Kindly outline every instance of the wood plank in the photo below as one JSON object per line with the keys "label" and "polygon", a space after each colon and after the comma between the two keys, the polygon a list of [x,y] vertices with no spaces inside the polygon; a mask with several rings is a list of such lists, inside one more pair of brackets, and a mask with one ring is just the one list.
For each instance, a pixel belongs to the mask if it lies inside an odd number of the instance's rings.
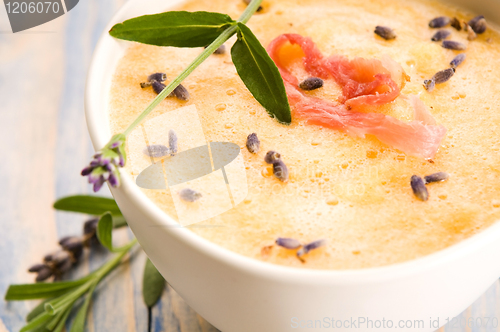
{"label": "wood plank", "polygon": [[176,332],[180,331],[191,332],[214,332],[219,331],[189,307],[170,285],[168,285],[159,302],[152,310],[152,325],[151,332]]}
{"label": "wood plank", "polygon": [[[56,248],[56,226],[54,222],[54,213],[51,206],[54,195],[54,165],[53,152],[56,141],[57,114],[53,110],[57,110],[61,84],[64,74],[60,64],[63,58],[61,33],[38,33],[36,29],[31,33],[10,34],[6,33],[0,34],[2,49],[0,53],[0,72],[2,111],[0,115],[0,140],[2,144],[2,157],[4,161],[0,165],[0,185],[2,192],[0,203],[0,224],[2,231],[2,240],[0,246],[2,265],[0,272],[0,293],[4,295],[9,283],[33,282],[33,276],[25,272],[28,267],[42,258],[42,253]],[[18,331],[24,322],[24,317],[33,304],[26,302],[5,303],[3,300],[0,304],[0,317],[7,331]],[[43,31],[63,31],[64,19],[52,21],[45,26]],[[0,30],[7,31],[11,29],[3,23]],[[44,59],[44,66],[40,65],[36,59]],[[2,17],[1,22],[8,22]]]}

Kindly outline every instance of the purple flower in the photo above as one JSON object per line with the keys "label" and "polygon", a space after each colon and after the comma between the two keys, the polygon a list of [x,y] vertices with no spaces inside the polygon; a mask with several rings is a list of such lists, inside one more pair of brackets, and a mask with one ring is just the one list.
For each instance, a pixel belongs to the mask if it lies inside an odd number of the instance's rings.
{"label": "purple flower", "polygon": [[95,154],[90,164],[81,171],[81,176],[88,176],[89,183],[93,185],[94,192],[99,191],[106,181],[113,187],[118,187],[120,184],[120,177],[119,168],[123,167],[126,161],[125,146],[125,137],[122,133],[114,136],[106,146]]}
{"label": "purple flower", "polygon": [[301,245],[299,241],[295,239],[291,238],[277,238],[275,242],[277,245],[283,247],[287,249],[296,249],[300,247]]}
{"label": "purple flower", "polygon": [[300,250],[297,251],[297,256],[300,260],[302,258],[300,257],[308,253],[312,250],[316,249],[325,245],[326,245],[326,240],[322,239],[321,240],[317,240],[304,245],[303,246]]}

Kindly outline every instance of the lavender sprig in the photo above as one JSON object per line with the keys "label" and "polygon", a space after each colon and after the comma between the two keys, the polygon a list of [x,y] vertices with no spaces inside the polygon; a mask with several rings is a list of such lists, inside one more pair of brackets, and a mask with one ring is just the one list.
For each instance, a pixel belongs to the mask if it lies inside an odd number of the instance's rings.
{"label": "lavender sprig", "polygon": [[88,180],[90,184],[93,184],[94,193],[100,190],[104,183],[108,182],[113,187],[118,187],[120,184],[120,177],[119,168],[124,167],[126,162],[125,141],[126,137],[122,134],[117,134],[112,138],[108,144],[94,155],[90,164],[81,171],[81,176],[88,176]]}
{"label": "lavender sprig", "polygon": [[43,263],[35,264],[28,269],[28,272],[33,273],[37,273],[36,282],[44,281],[53,276],[55,281],[59,280],[63,274],[69,271],[72,267],[76,266],[82,256],[85,247],[89,248],[93,244],[99,244],[96,234],[98,219],[94,218],[85,222],[83,228],[83,236],[68,236],[64,237],[59,240],[60,249],[44,256]]}
{"label": "lavender sprig", "polygon": [[[158,95],[145,109],[127,128],[124,132],[114,136],[106,146],[95,154],[89,166],[82,170],[81,175],[89,177],[89,181],[93,186],[93,190],[97,191],[107,182],[113,187],[118,187],[120,183],[120,177],[119,168],[124,167],[126,162],[125,151],[125,139],[153,110],[160,103],[174,91],[181,83],[189,75],[233,35],[238,34],[238,39],[233,48],[232,57],[239,75],[250,91],[263,107],[279,121],[285,123],[291,123],[291,113],[282,79],[276,66],[265,50],[245,24],[260,7],[262,0],[252,0],[238,20],[234,21],[229,16],[217,13],[201,12],[169,12],[153,15],[147,15],[128,20],[114,26],[109,33],[116,38],[161,46],[188,47],[201,47],[211,43],[180,74],[160,91]],[[273,82],[273,89],[253,84],[257,79],[261,79],[264,74],[265,81]],[[203,23],[200,19],[209,19],[219,23],[212,25]],[[144,26],[157,28],[144,33]],[[251,67],[240,65],[246,63],[248,59],[252,60]],[[145,87],[158,81],[154,81],[141,85]],[[184,33],[178,34],[179,28]],[[158,17],[164,18],[158,21]],[[161,76],[161,80],[167,77]]]}

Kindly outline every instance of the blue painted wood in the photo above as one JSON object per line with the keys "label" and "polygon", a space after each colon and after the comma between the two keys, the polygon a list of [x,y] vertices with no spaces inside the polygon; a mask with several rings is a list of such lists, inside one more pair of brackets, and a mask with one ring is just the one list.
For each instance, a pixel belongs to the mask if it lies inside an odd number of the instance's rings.
{"label": "blue painted wood", "polygon": [[[75,214],[55,212],[50,208],[55,198],[70,194],[91,192],[88,184],[79,175],[80,168],[86,164],[93,153],[86,129],[83,108],[83,95],[86,73],[94,46],[105,25],[124,0],[82,0],[68,15],[23,33],[11,34],[4,8],[0,4],[0,136],[2,161],[0,167],[0,227],[2,234],[0,245],[0,293],[4,294],[9,284],[31,282],[34,277],[25,271],[32,264],[40,261],[45,253],[57,248],[57,239],[66,235],[79,234],[85,217]],[[125,264],[107,278],[95,295],[88,323],[89,331],[148,331],[148,311],[142,300],[142,271],[146,256],[139,250],[132,255],[130,264]],[[189,308],[172,288],[168,287],[158,304],[151,312],[151,331],[216,332],[215,328]],[[467,322],[469,318],[490,318],[489,326],[476,327],[446,326],[440,331],[500,331],[491,320],[500,318],[500,286],[498,280],[487,292],[458,317],[458,321]],[[17,332],[24,323],[24,317],[36,302],[0,302],[0,331]],[[104,251],[94,250],[70,277],[78,277],[96,268],[111,256]],[[125,230],[117,234],[117,241],[126,242],[133,235]]]}

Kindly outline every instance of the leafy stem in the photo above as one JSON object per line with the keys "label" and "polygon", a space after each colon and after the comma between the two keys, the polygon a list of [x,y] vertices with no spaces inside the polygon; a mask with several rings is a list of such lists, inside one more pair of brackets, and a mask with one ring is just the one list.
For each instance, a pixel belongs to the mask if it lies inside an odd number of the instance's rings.
{"label": "leafy stem", "polygon": [[126,129],[123,133],[116,134],[94,157],[90,164],[82,172],[82,176],[87,176],[95,191],[99,190],[106,181],[113,187],[118,187],[120,183],[120,174],[119,169],[126,164],[126,138],[164,99],[172,94],[181,99],[186,100],[179,95],[180,84],[185,79],[203,62],[230,38],[237,33],[238,37],[231,50],[231,57],[239,76],[254,98],[264,107],[271,117],[284,124],[291,124],[291,111],[282,77],[277,67],[265,49],[253,33],[245,24],[260,6],[262,0],[249,1],[248,6],[237,21],[232,20],[228,15],[219,13],[199,11],[198,12],[174,11],[151,15],[146,15],[130,19],[116,25],[110,30],[110,34],[116,38],[159,46],[188,47],[206,47],[203,51],[173,80],[166,86],[155,79],[147,78],[155,91],[158,95]]}
{"label": "leafy stem", "polygon": [[72,331],[83,331],[86,313],[90,302],[90,298],[93,292],[102,279],[118,266],[124,257],[137,243],[137,239],[134,239],[121,248],[117,255],[98,269],[85,277],[75,281],[71,281],[55,282],[51,284],[42,283],[19,285],[11,285],[8,290],[5,296],[5,300],[20,300],[45,298],[50,299],[34,310],[32,314],[28,315],[28,323],[20,331],[29,331],[43,327],[49,330],[59,331],[68,317],[70,311],[79,298],[87,294],[87,298],[84,302],[82,307],[75,320],[75,325]]}
{"label": "leafy stem", "polygon": [[210,45],[206,47],[202,53],[195,58],[191,64],[172,81],[163,90],[146,108],[128,127],[123,133],[123,135],[128,136],[133,130],[138,125],[151,113],[158,104],[162,101],[185,79],[216,50],[237,32],[238,28],[237,22],[244,23],[248,22],[252,15],[256,12],[263,0],[252,0],[240,17],[236,22],[232,22],[230,26],[225,29]]}
{"label": "leafy stem", "polygon": [[146,108],[128,127],[123,133],[127,137],[136,126],[140,124],[154,109],[162,101],[186,78],[220,46],[236,33],[237,29],[237,25],[232,25],[221,33],[201,54],[196,57],[194,61],[169,84],[163,90]]}

